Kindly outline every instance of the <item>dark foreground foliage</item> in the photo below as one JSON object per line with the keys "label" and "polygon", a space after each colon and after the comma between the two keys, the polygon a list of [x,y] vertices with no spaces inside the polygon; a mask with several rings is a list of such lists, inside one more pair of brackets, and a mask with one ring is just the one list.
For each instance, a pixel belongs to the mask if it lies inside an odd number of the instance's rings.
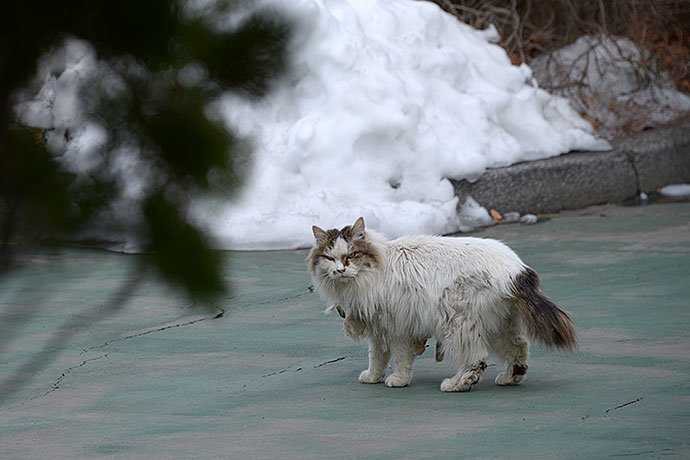
{"label": "dark foreground foliage", "polygon": [[[114,292],[104,294],[105,305],[92,305],[79,315],[59,323],[42,348],[31,355],[22,367],[0,380],[0,402],[23,387],[28,380],[50,364],[71,338],[119,311],[150,269],[209,309],[227,288],[222,276],[221,262],[226,259],[212,249],[208,234],[188,216],[192,199],[211,195],[226,197],[241,184],[241,174],[234,165],[246,163],[247,144],[222,125],[218,117],[209,117],[209,106],[227,91],[255,99],[269,92],[286,67],[286,49],[292,25],[269,10],[245,14],[230,27],[223,27],[218,20],[243,9],[243,1],[219,0],[201,13],[172,0],[58,1],[21,0],[0,2],[0,285],[5,275],[31,260],[30,255],[48,243],[86,235],[92,230],[138,241],[140,250],[150,255],[132,258],[131,273]],[[53,95],[41,93],[47,78],[57,82],[68,69],[53,66],[48,75],[36,73],[46,60],[57,59],[72,43],[89,50],[95,64],[78,81],[78,120],[62,120],[54,113],[40,122],[28,121],[18,108],[28,101],[40,101],[50,113]],[[4,333],[0,335],[0,351],[4,350],[39,309],[51,307],[49,298],[40,305],[27,306],[22,313],[8,310],[0,312]],[[98,129],[102,140],[89,155],[89,167],[82,171],[65,159],[75,148],[75,132],[87,125]],[[137,193],[123,193],[128,183],[144,177]],[[130,171],[121,168],[123,154],[130,163]]]}
{"label": "dark foreground foliage", "polygon": [[[247,97],[260,97],[269,91],[285,67],[285,48],[290,35],[290,24],[268,11],[250,14],[237,26],[222,28],[210,21],[243,7],[242,2],[220,1],[203,14],[172,0],[98,2],[79,0],[52,2],[25,0],[3,2],[0,11],[0,273],[11,268],[19,255],[51,240],[69,238],[95,225],[138,239],[142,251],[155,253],[148,260],[164,277],[194,295],[218,294],[226,289],[220,275],[220,258],[212,254],[206,234],[187,217],[190,198],[206,194],[232,192],[241,181],[233,167],[238,156],[247,155],[247,145],[206,114],[209,104],[226,91],[235,91]],[[94,123],[106,132],[106,140],[94,156],[100,162],[83,178],[69,172],[59,160],[69,146],[73,133],[63,126],[28,126],[14,115],[17,102],[37,97],[43,80],[34,77],[40,60],[74,39],[87,41],[94,49],[100,67],[81,88],[84,123]],[[125,219],[110,212],[121,197],[123,175],[114,171],[115,153],[127,149],[140,167],[147,169],[149,179],[140,197],[127,201],[129,217]],[[179,76],[191,68],[197,75],[191,85]]]}

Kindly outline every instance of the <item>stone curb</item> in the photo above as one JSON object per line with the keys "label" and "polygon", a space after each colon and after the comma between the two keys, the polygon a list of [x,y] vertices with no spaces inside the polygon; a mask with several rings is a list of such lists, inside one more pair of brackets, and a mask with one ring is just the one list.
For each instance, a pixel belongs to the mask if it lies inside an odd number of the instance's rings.
{"label": "stone curb", "polygon": [[502,213],[514,211],[521,213],[550,213],[568,209],[576,209],[609,202],[619,202],[638,196],[640,192],[651,193],[663,186],[675,183],[690,183],[690,118],[676,123],[612,141],[613,150],[606,152],[573,152],[557,157],[512,165],[508,167],[491,169],[486,172],[473,184],[466,180],[451,180],[461,205],[469,195],[487,209],[495,209]]}

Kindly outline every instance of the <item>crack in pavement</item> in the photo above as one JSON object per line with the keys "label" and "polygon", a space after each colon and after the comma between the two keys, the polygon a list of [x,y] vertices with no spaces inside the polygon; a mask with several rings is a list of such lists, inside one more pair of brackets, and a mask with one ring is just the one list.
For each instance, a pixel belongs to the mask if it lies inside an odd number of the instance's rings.
{"label": "crack in pavement", "polygon": [[[274,372],[268,374],[262,375],[261,378],[270,377],[270,376],[279,375],[287,372],[291,369],[289,368]],[[300,371],[304,369],[301,367],[295,369],[295,372],[299,372]]]}
{"label": "crack in pavement", "polygon": [[347,356],[343,356],[332,360],[321,363],[313,367],[315,368],[319,368],[328,364],[334,363],[340,361],[341,361],[347,358]]}
{"label": "crack in pavement", "polygon": [[[107,341],[101,344],[83,349],[79,354],[82,355],[87,352],[107,347],[114,343],[141,337],[156,332],[161,332],[169,329],[193,325],[210,319],[213,320],[223,318],[226,312],[224,308],[216,307],[221,311],[213,316],[209,316],[182,323],[178,323],[170,325],[147,330],[143,332]],[[65,377],[75,369],[85,366],[89,362],[105,358],[111,353],[106,354],[92,358],[85,359],[79,364],[71,367],[62,372],[52,385],[50,389],[44,393],[30,398],[29,401],[45,396],[59,389],[61,384]],[[305,292],[269,301],[258,303],[254,305],[261,305],[274,302],[282,302],[304,296],[313,292],[313,287],[309,286]],[[265,377],[282,374],[289,370],[286,369],[261,376]],[[345,359],[345,357],[330,361],[314,366],[314,368],[320,367],[327,364]],[[242,296],[232,296],[230,300],[236,298]],[[294,371],[302,371],[301,367]]]}
{"label": "crack in pavement", "polygon": [[[192,325],[210,319],[217,319],[222,318],[225,314],[227,310],[217,307],[220,312],[211,317],[205,317],[183,323],[174,324],[149,330],[143,332],[112,340],[99,345],[84,349],[79,353],[82,355],[87,352],[106,347],[113,343],[140,337],[156,332],[159,332],[178,327],[182,327]],[[103,355],[86,359],[79,364],[71,367],[62,372],[52,385],[50,389],[44,393],[30,398],[29,401],[45,396],[59,389],[61,384],[65,377],[75,369],[85,366],[87,363],[108,357],[110,353],[106,353]]]}
{"label": "crack in pavement", "polygon": [[221,311],[212,317],[204,317],[184,323],[179,323],[157,328],[148,330],[143,332],[111,340],[102,344],[84,349],[80,354],[97,349],[107,347],[113,343],[140,337],[156,332],[160,332],[174,328],[187,326],[211,319],[217,319],[221,318],[226,314],[226,310],[219,307],[216,307]]}
{"label": "crack in pavement", "polygon": [[314,290],[313,286],[308,286],[306,292],[301,292],[298,294],[296,294],[288,296],[278,299],[265,301],[254,304],[252,305],[264,305],[268,304],[273,303],[283,302],[301,297],[302,297],[309,294],[314,292]]}
{"label": "crack in pavement", "polygon": [[[269,304],[283,302],[304,296],[314,292],[313,286],[307,286],[307,291],[292,295],[287,296],[277,299],[265,300],[260,302],[254,303],[249,302],[245,305],[250,306],[256,306]],[[229,297],[228,300],[233,301],[244,298],[252,296],[257,294],[257,292],[247,292],[243,293]],[[279,291],[279,289],[273,289],[269,291],[260,291],[264,294],[269,293],[269,294],[275,291]]]}
{"label": "crack in pavement", "polygon": [[[343,356],[341,357],[327,361],[321,363],[313,366],[314,369],[319,368],[326,365],[341,361],[347,358],[347,356]],[[263,378],[283,374],[289,371],[292,367],[288,367],[288,368],[278,371],[263,375],[260,377]],[[293,370],[296,372],[302,371],[304,367],[300,367]]]}
{"label": "crack in pavement", "polygon": [[109,353],[105,353],[107,354],[83,360],[80,364],[71,367],[62,372],[61,374],[55,381],[51,386],[51,388],[43,394],[35,396],[29,399],[29,401],[33,400],[40,397],[44,397],[60,388],[60,385],[66,376],[72,372],[73,370],[84,366],[88,363],[94,361],[106,358],[108,357]]}
{"label": "crack in pavement", "polygon": [[608,417],[607,416],[610,411],[619,409],[638,402],[645,398],[644,397],[640,397],[636,399],[617,406],[607,409],[604,414],[604,417]]}

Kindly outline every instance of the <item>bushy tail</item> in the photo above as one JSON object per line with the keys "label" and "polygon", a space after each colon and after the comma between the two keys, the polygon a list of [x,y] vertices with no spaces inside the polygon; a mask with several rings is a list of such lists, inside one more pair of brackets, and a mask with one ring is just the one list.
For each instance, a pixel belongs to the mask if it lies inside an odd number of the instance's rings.
{"label": "bushy tail", "polygon": [[539,277],[531,268],[525,267],[524,271],[519,274],[514,281],[513,288],[514,301],[520,312],[529,334],[533,337],[549,347],[554,346],[558,348],[570,350],[577,348],[577,333],[574,325],[568,313],[558,307],[541,292]]}

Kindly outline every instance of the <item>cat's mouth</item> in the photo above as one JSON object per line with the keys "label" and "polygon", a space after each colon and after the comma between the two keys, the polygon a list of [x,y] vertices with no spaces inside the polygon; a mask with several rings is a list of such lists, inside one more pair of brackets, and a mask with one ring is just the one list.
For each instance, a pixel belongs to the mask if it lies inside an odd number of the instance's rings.
{"label": "cat's mouth", "polygon": [[331,280],[347,280],[355,276],[353,273],[343,272],[330,272],[328,275]]}

